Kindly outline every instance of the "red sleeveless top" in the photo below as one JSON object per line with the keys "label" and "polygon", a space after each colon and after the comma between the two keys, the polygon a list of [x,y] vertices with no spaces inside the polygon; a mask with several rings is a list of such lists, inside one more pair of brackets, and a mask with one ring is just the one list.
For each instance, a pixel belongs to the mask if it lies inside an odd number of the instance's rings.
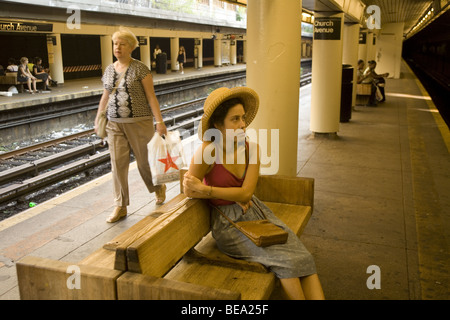
{"label": "red sleeveless top", "polygon": [[[222,164],[218,163],[214,163],[212,169],[205,176],[203,181],[205,185],[217,187],[241,187],[244,181],[246,175],[248,164],[248,158],[247,160],[247,166],[243,177],[241,178],[237,177],[232,173],[225,168]],[[236,201],[232,201],[220,199],[209,199],[210,203],[217,206],[234,204]],[[246,150],[248,150],[248,144],[246,141]]]}

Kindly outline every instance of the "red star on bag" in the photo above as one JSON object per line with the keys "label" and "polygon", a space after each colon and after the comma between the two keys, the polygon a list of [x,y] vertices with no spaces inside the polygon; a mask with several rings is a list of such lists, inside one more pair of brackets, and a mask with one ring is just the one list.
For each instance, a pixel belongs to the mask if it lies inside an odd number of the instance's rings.
{"label": "red star on bag", "polygon": [[164,172],[166,172],[172,167],[177,170],[179,170],[179,169],[175,163],[174,161],[178,158],[178,156],[172,157],[171,157],[169,152],[167,150],[167,158],[159,159],[157,160],[165,164],[165,168]]}

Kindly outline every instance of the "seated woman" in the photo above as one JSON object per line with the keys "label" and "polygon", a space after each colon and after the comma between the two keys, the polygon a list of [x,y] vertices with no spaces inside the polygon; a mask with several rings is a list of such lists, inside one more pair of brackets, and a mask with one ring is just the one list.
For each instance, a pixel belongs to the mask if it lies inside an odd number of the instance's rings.
{"label": "seated woman", "polygon": [[17,64],[16,65],[16,60],[13,58],[9,58],[8,61],[8,65],[6,70],[8,70],[5,72],[18,72],[18,68],[19,68]]}
{"label": "seated woman", "polygon": [[36,57],[34,60],[33,73],[34,74],[36,78],[41,79],[45,84],[45,89],[49,91],[51,91],[51,89],[49,87],[49,83],[52,79],[48,73],[49,72],[46,72],[42,66],[42,60],[40,57]]}
{"label": "seated woman", "polygon": [[[36,82],[37,78],[33,76],[30,72],[28,68],[28,58],[24,57],[23,56],[20,60],[19,70],[17,76],[17,80],[20,82],[27,82],[28,87],[30,94],[33,94],[38,92],[36,88]],[[32,81],[33,85],[34,91],[32,89],[31,83]]]}
{"label": "seated woman", "polygon": [[[237,229],[213,207],[211,215],[212,234],[220,250],[229,256],[263,264],[279,278],[283,289],[289,299],[324,299],[323,291],[317,274],[314,260],[297,236],[254,195],[260,169],[259,146],[243,137],[246,128],[255,117],[260,100],[254,90],[244,87],[232,88],[219,88],[212,92],[205,101],[204,112],[199,129],[199,136],[203,143],[196,151],[183,181],[184,192],[187,197],[209,199],[210,203],[218,208],[234,222],[254,220],[260,220],[263,212],[268,220],[287,231],[289,235],[286,243],[263,247],[258,247]],[[215,138],[214,142],[204,140],[211,132]],[[231,143],[227,143],[227,135]],[[224,161],[233,158],[234,161]]]}

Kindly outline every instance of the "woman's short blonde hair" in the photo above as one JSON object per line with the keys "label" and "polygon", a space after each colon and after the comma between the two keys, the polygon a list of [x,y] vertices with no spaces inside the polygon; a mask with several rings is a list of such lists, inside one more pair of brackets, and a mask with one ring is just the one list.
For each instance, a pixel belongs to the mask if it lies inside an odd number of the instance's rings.
{"label": "woman's short blonde hair", "polygon": [[117,39],[121,39],[126,40],[133,50],[139,46],[139,43],[136,36],[127,28],[123,27],[120,27],[118,31],[115,32],[112,36],[112,40],[114,41]]}

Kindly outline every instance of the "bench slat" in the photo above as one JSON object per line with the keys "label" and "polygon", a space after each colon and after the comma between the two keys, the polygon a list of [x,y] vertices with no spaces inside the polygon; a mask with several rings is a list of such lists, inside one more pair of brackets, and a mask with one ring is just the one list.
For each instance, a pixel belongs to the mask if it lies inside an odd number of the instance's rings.
{"label": "bench slat", "polygon": [[275,285],[275,277],[273,273],[265,273],[255,272],[219,266],[205,264],[196,262],[189,262],[182,260],[163,278],[167,279],[190,283],[215,288],[219,288],[232,291],[241,292],[241,300],[265,300],[269,298]]}
{"label": "bench slat", "polygon": [[228,290],[209,287],[166,279],[149,276],[130,272],[126,272],[117,280],[118,300],[136,300],[140,299],[151,300],[235,300],[240,299],[240,293]]}
{"label": "bench slat", "polygon": [[208,205],[205,201],[197,199],[189,199],[183,195],[185,199],[188,199],[182,207],[169,216],[164,222],[151,229],[145,234],[127,247],[128,269],[130,271],[158,277],[162,276],[191,248],[197,243],[209,232],[210,226],[210,218]]}
{"label": "bench slat", "polygon": [[[112,300],[117,299],[116,290],[116,281],[122,272],[98,267],[83,265],[31,256],[26,256],[16,263],[17,274],[20,296],[21,300],[86,300],[93,299]],[[80,289],[68,289],[67,282],[73,271],[67,272],[70,265],[78,266],[80,269]],[[70,279],[69,282],[74,283]]]}
{"label": "bench slat", "polygon": [[307,206],[313,208],[314,194],[314,179],[312,178],[294,177],[278,175],[274,176],[266,175],[260,175],[259,177],[257,186],[254,195],[264,202],[273,202]]}

